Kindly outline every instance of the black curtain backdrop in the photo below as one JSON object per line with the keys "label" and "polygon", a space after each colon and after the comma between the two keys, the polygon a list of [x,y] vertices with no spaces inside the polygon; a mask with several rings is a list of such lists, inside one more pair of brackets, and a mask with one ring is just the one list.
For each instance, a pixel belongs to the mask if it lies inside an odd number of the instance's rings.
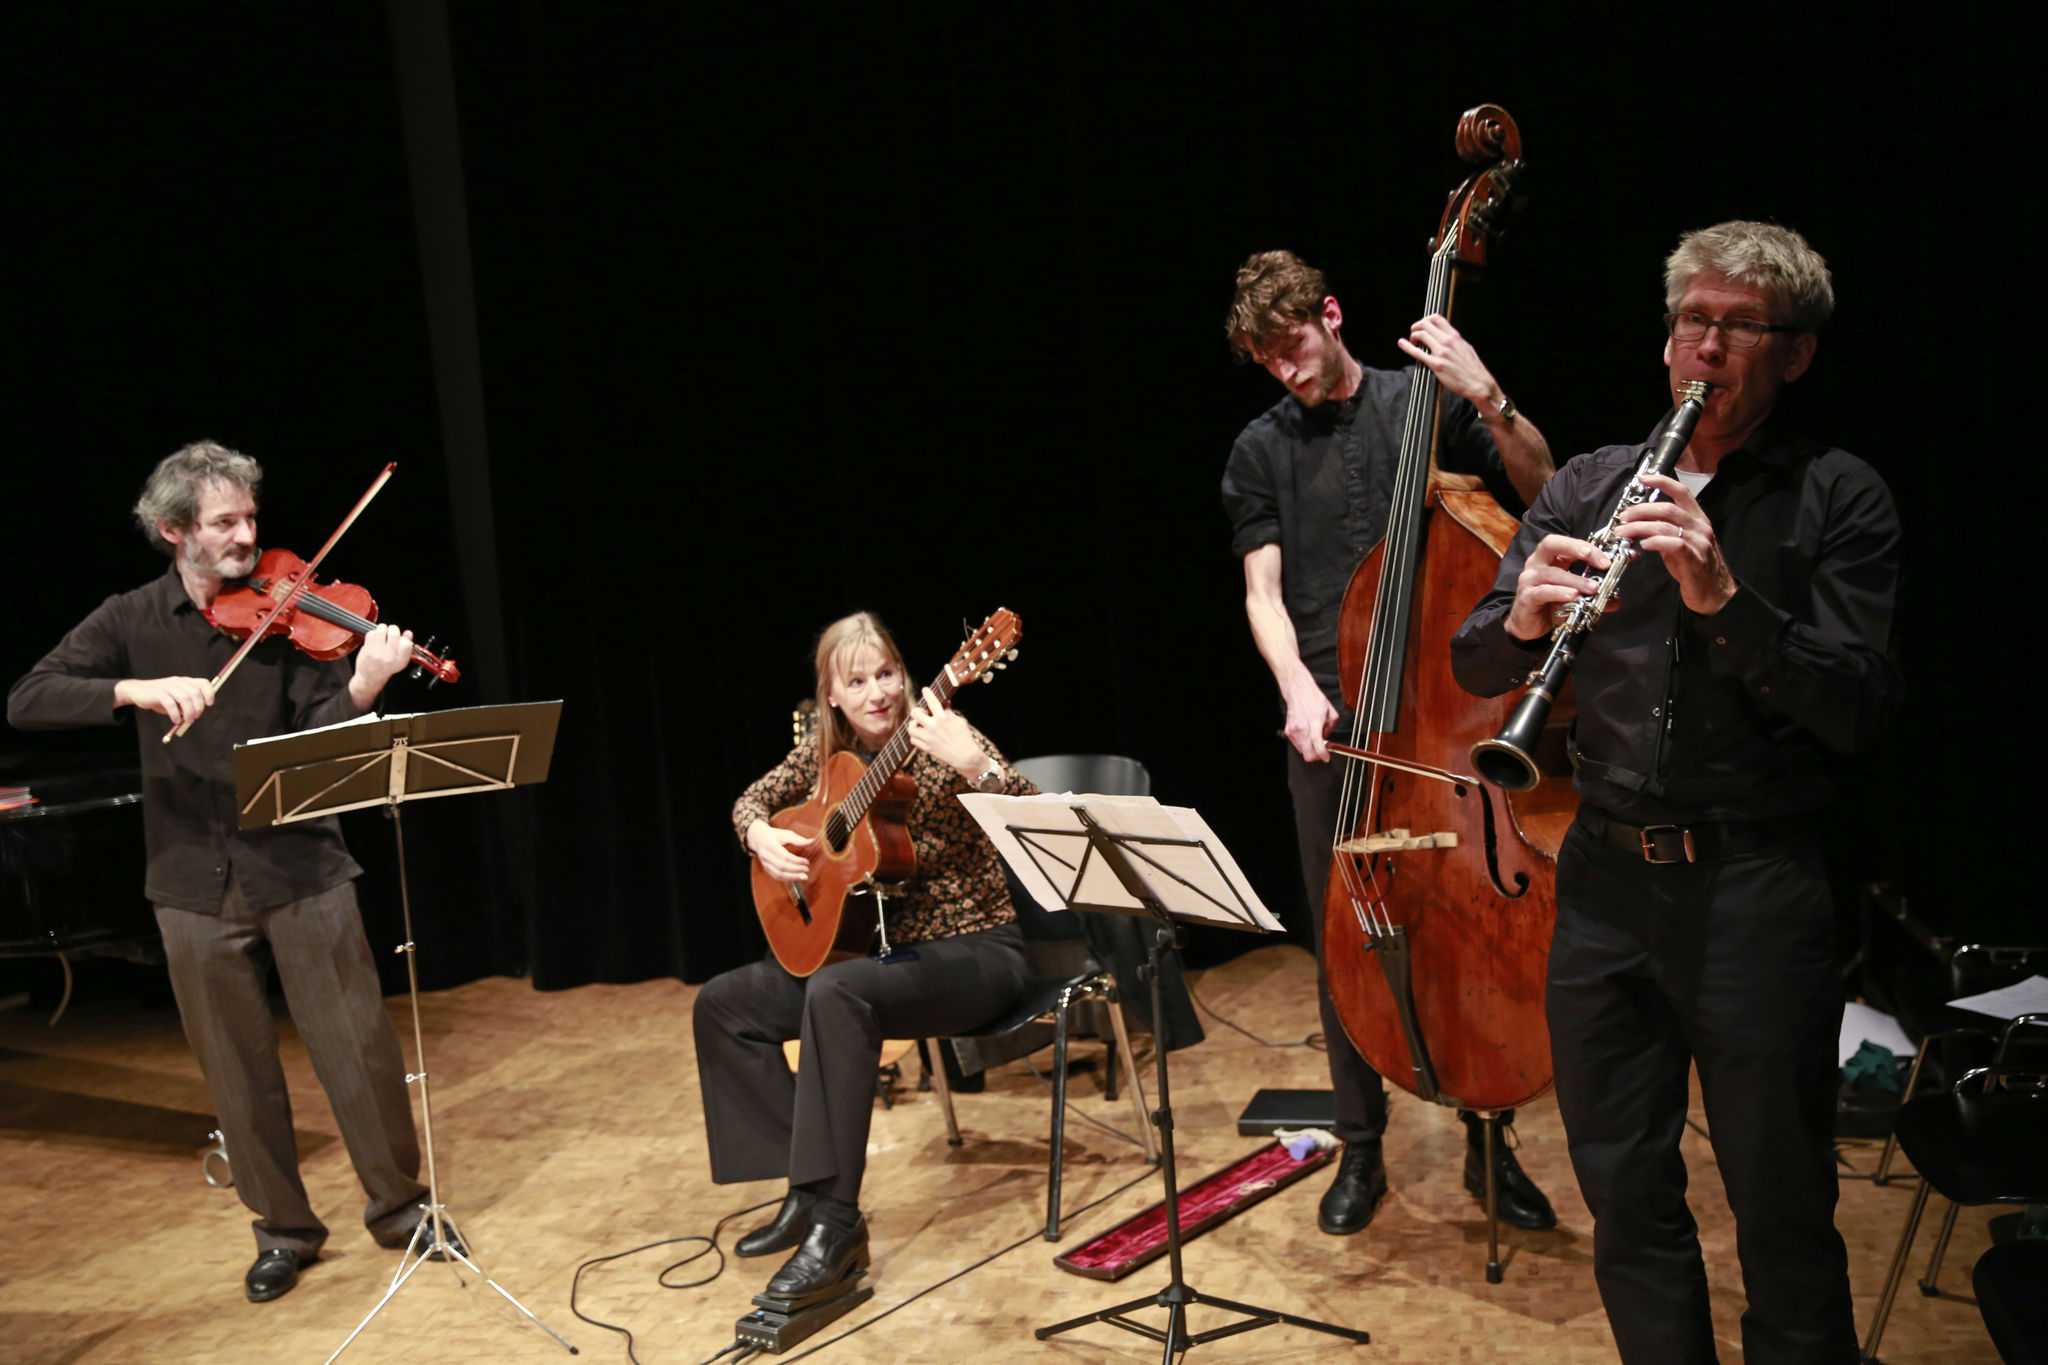
{"label": "black curtain backdrop", "polygon": [[[1274,688],[1251,644],[1215,486],[1233,434],[1280,393],[1260,370],[1232,366],[1219,327],[1239,259],[1285,244],[1328,270],[1357,356],[1387,366],[1423,292],[1426,239],[1460,167],[1451,136],[1464,107],[1503,103],[1523,129],[1531,199],[1457,319],[1561,456],[1644,434],[1663,409],[1661,260],[1681,231],[1739,215],[1796,225],[1831,260],[1842,304],[1792,410],[1886,472],[1908,520],[1911,709],[1892,744],[1855,762],[1833,840],[1842,882],[1892,874],[1923,902],[1981,915],[2013,903],[2023,816],[2013,606],[2032,595],[2030,375],[2031,223],[2010,196],[2030,152],[2017,43],[1951,19],[1875,36],[1863,14],[1656,14],[1472,26],[1351,5],[738,8],[709,20],[670,4],[457,3],[446,8],[447,60],[407,66],[378,5],[15,6],[0,25],[25,134],[13,140],[9,378],[22,441],[9,461],[18,608],[0,651],[10,681],[102,597],[160,570],[124,517],[150,462],[191,438],[220,438],[266,461],[265,542],[311,553],[386,459],[400,472],[330,561],[399,621],[453,640],[503,639],[501,669],[430,694],[402,686],[397,709],[560,697],[566,705],[551,780],[539,790],[413,806],[405,826],[428,985],[523,969],[543,988],[671,975],[696,982],[761,950],[727,813],[735,793],[783,753],[817,627],[859,606],[880,611],[924,676],[996,605],[1023,616],[1023,658],[962,707],[1011,754],[1114,750],[1146,761],[1162,799],[1202,808],[1275,908],[1302,925]],[[420,255],[449,220],[414,154],[459,144],[482,416],[452,422],[448,253]],[[351,819],[375,939],[397,913],[389,830],[374,816]],[[0,751],[41,760],[133,745],[127,726],[78,736],[0,735]],[[1247,946],[1221,933],[1196,940],[1197,961]]]}

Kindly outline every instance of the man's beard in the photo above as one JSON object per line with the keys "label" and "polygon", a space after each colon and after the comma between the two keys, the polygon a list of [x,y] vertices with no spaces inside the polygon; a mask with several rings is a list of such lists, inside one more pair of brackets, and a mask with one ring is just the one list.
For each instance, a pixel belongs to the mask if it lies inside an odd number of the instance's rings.
{"label": "man's beard", "polygon": [[188,541],[180,550],[180,561],[186,569],[197,576],[225,579],[243,578],[253,572],[261,554],[260,548],[252,546],[246,550],[229,550],[216,554],[206,552]]}

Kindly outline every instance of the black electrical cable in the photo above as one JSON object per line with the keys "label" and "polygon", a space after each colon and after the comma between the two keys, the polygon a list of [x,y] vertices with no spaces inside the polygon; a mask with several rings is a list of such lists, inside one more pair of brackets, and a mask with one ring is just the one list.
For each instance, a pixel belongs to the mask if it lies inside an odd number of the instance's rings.
{"label": "black electrical cable", "polygon": [[1311,1034],[1299,1042],[1273,1042],[1262,1038],[1218,1013],[1204,1002],[1189,981],[1188,990],[1190,997],[1201,1011],[1226,1027],[1239,1033],[1264,1047],[1278,1049],[1298,1047],[1305,1047],[1315,1050],[1326,1050],[1323,1046],[1323,1036],[1320,1031]]}
{"label": "black electrical cable", "polygon": [[[710,1283],[721,1275],[725,1267],[725,1256],[718,1244],[718,1239],[726,1225],[734,1220],[781,1203],[779,1198],[732,1212],[720,1218],[709,1237],[694,1234],[657,1240],[628,1250],[588,1259],[578,1266],[572,1279],[570,1306],[572,1315],[588,1324],[624,1335],[629,1363],[640,1365],[633,1349],[633,1336],[629,1329],[592,1318],[581,1311],[578,1304],[581,1277],[587,1269],[641,1253],[661,1246],[689,1242],[701,1242],[705,1244],[700,1250],[665,1267],[657,1276],[657,1283],[665,1288],[682,1289],[698,1287]],[[670,1273],[708,1254],[718,1255],[718,1267],[703,1279],[672,1285],[667,1278]],[[717,1360],[731,1352],[731,1347],[711,1359]]]}

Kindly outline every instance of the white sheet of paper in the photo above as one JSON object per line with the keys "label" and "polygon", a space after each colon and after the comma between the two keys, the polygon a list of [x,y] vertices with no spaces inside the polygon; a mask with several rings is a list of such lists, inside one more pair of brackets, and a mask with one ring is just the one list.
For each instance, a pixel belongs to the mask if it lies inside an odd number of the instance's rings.
{"label": "white sheet of paper", "polygon": [[[1140,905],[1101,858],[1081,859],[1086,846],[1074,807],[1082,805],[1104,831],[1117,834],[1202,841],[1205,849],[1140,844],[1129,846],[1134,869],[1147,889],[1173,913],[1194,920],[1242,926],[1241,900],[1262,930],[1284,933],[1284,928],[1263,905],[1213,831],[1193,809],[1161,806],[1153,798],[1064,793],[1017,797],[966,792],[959,798],[1039,905],[1051,912],[1065,908],[1069,899],[1085,903],[1137,909]],[[1011,826],[1060,832],[1018,837]],[[1072,871],[1078,866],[1085,868],[1077,886]]]}
{"label": "white sheet of paper", "polygon": [[1987,1015],[1996,1019],[2007,1020],[2029,1013],[2048,1013],[2048,977],[2034,975],[2011,986],[1969,997],[1961,998],[1949,1002],[1953,1007]]}
{"label": "white sheet of paper", "polygon": [[1850,1001],[1845,1004],[1838,1045],[1838,1066],[1846,1064],[1866,1040],[1887,1048],[1896,1056],[1911,1057],[1918,1049],[1894,1017],[1860,1002]]}

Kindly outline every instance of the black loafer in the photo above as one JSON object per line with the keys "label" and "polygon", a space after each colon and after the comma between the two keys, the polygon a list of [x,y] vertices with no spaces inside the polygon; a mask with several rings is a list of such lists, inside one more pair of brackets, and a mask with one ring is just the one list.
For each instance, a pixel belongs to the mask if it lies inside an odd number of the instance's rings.
{"label": "black loafer", "polygon": [[245,1275],[245,1292],[249,1302],[264,1302],[280,1297],[295,1286],[300,1268],[317,1260],[317,1253],[303,1253],[285,1248],[273,1248],[260,1253]]}
{"label": "black loafer", "polygon": [[1337,1176],[1320,1201],[1317,1226],[1325,1233],[1339,1236],[1355,1234],[1369,1225],[1387,1188],[1381,1144],[1375,1141],[1346,1144],[1339,1163]]}
{"label": "black loafer", "polygon": [[[1521,1168],[1505,1137],[1510,1128],[1504,1125],[1497,1129],[1494,1146],[1495,1210],[1500,1222],[1521,1229],[1536,1231],[1553,1229],[1557,1224],[1555,1214],[1546,1197]],[[1483,1130],[1475,1123],[1468,1128],[1468,1147],[1464,1171],[1465,1188],[1484,1206],[1486,1196],[1484,1142]]]}
{"label": "black loafer", "polygon": [[773,1221],[742,1236],[735,1245],[735,1254],[744,1258],[761,1256],[788,1250],[800,1245],[812,1225],[812,1213],[816,1197],[808,1191],[791,1190],[787,1194]]}
{"label": "black loafer", "polygon": [[862,1217],[849,1229],[838,1229],[822,1221],[814,1222],[798,1250],[771,1279],[761,1298],[772,1300],[781,1309],[803,1308],[838,1296],[852,1287],[870,1263],[866,1222]]}

